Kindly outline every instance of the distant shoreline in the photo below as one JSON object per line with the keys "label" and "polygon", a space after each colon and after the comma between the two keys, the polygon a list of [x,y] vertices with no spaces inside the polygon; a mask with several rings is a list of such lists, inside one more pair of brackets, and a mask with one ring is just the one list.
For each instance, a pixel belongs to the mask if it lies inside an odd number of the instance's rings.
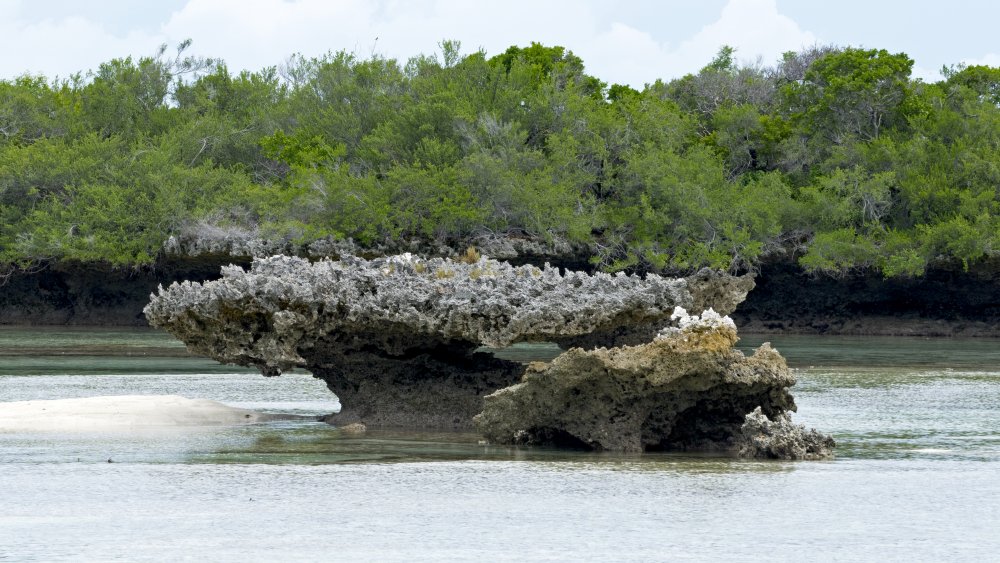
{"label": "distant shoreline", "polygon": [[[877,274],[858,274],[836,278],[808,274],[792,262],[778,262],[763,266],[756,279],[757,286],[732,315],[742,334],[815,334],[958,337],[1000,337],[1000,265],[987,265],[977,270],[932,269],[920,278],[886,279]],[[148,327],[142,311],[155,287],[185,280],[202,281],[219,278],[220,267],[230,264],[249,265],[248,257],[210,256],[163,261],[147,271],[117,270],[95,264],[62,265],[37,272],[13,276],[0,290],[0,326],[127,327]]]}

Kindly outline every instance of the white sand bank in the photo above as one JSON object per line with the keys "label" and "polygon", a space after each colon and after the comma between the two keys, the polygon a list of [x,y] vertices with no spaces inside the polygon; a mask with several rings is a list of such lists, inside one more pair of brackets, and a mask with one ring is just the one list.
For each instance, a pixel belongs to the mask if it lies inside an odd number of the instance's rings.
{"label": "white sand bank", "polygon": [[191,399],[174,395],[131,395],[127,396],[106,396],[72,399],[0,402],[0,432],[42,432],[109,431],[165,427],[230,425],[251,423],[296,417],[268,414],[228,406],[218,402],[204,399]]}

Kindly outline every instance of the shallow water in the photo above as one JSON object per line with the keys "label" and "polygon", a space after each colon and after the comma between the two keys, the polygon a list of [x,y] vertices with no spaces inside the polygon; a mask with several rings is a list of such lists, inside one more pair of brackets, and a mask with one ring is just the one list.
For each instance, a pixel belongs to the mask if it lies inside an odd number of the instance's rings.
{"label": "shallow water", "polygon": [[[665,454],[630,456],[485,446],[473,434],[370,431],[359,436],[306,420],[243,426],[108,434],[0,434],[0,561],[45,560],[516,560],[997,560],[1000,538],[1000,341],[768,336],[797,372],[797,421],[833,434],[838,442],[837,459],[827,462],[763,462]],[[338,405],[323,383],[302,372],[271,379],[184,355],[182,346],[154,331],[0,329],[0,401],[78,397],[113,394],[178,394],[273,412],[322,415]],[[509,357],[526,360],[552,356],[552,347],[532,346],[506,352]],[[740,344],[750,349],[762,340],[750,335]]]}

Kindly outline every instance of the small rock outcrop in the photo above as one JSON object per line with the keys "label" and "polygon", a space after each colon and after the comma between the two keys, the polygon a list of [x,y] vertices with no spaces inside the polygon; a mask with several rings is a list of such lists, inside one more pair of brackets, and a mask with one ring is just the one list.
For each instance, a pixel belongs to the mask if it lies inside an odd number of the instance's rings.
{"label": "small rock outcrop", "polygon": [[759,407],[748,414],[737,438],[737,456],[750,458],[793,460],[814,460],[832,457],[835,441],[830,436],[824,435],[813,429],[807,431],[804,426],[793,424],[788,413],[779,413],[770,418]]}
{"label": "small rock outcrop", "polygon": [[[679,307],[674,316],[680,327],[667,329],[646,345],[594,350],[572,349],[547,364],[532,364],[520,383],[497,391],[485,398],[483,412],[475,418],[477,429],[492,441],[501,443],[570,446],[609,451],[636,452],[654,450],[689,451],[738,451],[749,413],[764,413],[782,422],[786,412],[796,409],[788,388],[796,383],[783,358],[766,343],[749,357],[732,347],[738,339],[735,327],[729,317],[722,317],[710,309],[700,316],[689,316]],[[781,426],[791,437],[796,427]],[[769,449],[763,443],[761,451],[779,451],[780,446]],[[747,449],[747,455],[758,456],[757,450]]]}
{"label": "small rock outcrop", "polygon": [[[255,260],[251,268],[224,267],[222,279],[210,282],[174,284],[154,295],[144,312],[152,325],[164,328],[185,342],[191,351],[228,363],[257,367],[268,377],[299,366],[309,370],[339,396],[343,410],[325,420],[341,427],[352,424],[447,428],[477,427],[494,442],[574,445],[611,451],[674,450],[740,450],[739,438],[754,408],[780,425],[795,405],[787,388],[795,383],[781,356],[766,344],[749,358],[732,348],[737,339],[732,321],[710,310],[701,316],[687,317],[683,307],[718,307],[723,314],[732,311],[753,287],[752,279],[704,271],[688,278],[592,274],[503,263],[469,254],[464,260],[422,259],[406,254],[371,260],[353,257],[315,262],[283,256]],[[527,341],[550,341],[570,349],[548,364],[524,365],[481,351]],[[674,320],[681,327],[656,330]],[[778,442],[761,450],[779,452]],[[646,344],[608,348],[634,342]]]}

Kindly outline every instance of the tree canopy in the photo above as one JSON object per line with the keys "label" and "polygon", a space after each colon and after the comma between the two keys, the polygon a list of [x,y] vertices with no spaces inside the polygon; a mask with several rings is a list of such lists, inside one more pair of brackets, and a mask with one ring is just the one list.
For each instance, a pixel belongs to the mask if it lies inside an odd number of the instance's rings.
{"label": "tree canopy", "polygon": [[864,267],[891,276],[918,276],[935,263],[971,264],[998,254],[1000,233],[1000,69],[982,66],[946,68],[943,80],[929,85],[911,76],[913,62],[906,54],[874,49],[816,47],[786,55],[773,66],[738,64],[733,48],[726,47],[698,73],[636,89],[606,83],[586,73],[584,61],[562,46],[513,46],[492,58],[482,51],[463,55],[458,42],[444,41],[439,54],[402,61],[338,52],[315,58],[293,56],[284,66],[234,74],[220,61],[185,56],[186,42],[174,53],[109,61],[93,71],[53,82],[33,75],[0,82],[0,264],[23,265],[56,261],[99,261],[123,267],[153,263],[169,238],[221,232],[301,245],[320,239],[351,239],[363,246],[413,239],[461,246],[482,236],[514,237],[586,248],[596,266],[608,270],[689,270],[705,266],[735,270],[752,269],[769,256],[791,256],[807,269],[837,273]]}

